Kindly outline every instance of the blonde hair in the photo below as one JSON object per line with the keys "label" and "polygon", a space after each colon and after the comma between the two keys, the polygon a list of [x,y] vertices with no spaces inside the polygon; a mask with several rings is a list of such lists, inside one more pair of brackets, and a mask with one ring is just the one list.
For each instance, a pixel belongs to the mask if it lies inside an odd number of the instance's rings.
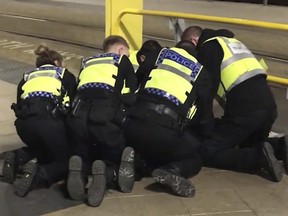
{"label": "blonde hair", "polygon": [[43,43],[44,44],[40,44],[34,51],[34,54],[37,56],[36,61],[36,67],[39,67],[46,64],[50,64],[55,65],[55,61],[58,61],[59,65],[56,66],[60,66],[62,64],[63,60],[63,56],[58,52],[49,48],[47,44]]}

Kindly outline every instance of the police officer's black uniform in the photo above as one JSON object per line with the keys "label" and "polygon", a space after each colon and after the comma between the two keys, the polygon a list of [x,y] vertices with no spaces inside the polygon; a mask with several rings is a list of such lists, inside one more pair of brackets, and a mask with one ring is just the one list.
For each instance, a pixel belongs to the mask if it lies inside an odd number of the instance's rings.
{"label": "police officer's black uniform", "polygon": [[[12,155],[17,161],[17,166],[23,165],[33,158],[37,158],[37,163],[29,163],[24,170],[24,175],[16,186],[16,194],[20,196],[25,196],[33,185],[36,184],[48,186],[60,180],[65,178],[68,166],[68,146],[65,122],[65,114],[66,108],[63,101],[68,99],[66,105],[69,105],[69,99],[73,94],[76,88],[76,80],[74,75],[66,69],[55,66],[53,62],[49,62],[45,65],[43,65],[28,73],[24,73],[24,77],[18,86],[17,93],[17,104],[12,105],[17,118],[15,122],[17,133],[27,147],[14,151]],[[15,178],[16,173],[13,173],[13,177]]]}
{"label": "police officer's black uniform", "polygon": [[[203,67],[198,63],[194,57],[183,49],[173,47],[169,49],[165,48],[156,52],[152,52],[147,55],[146,59],[140,66],[137,72],[137,76],[138,80],[141,84],[137,97],[135,105],[131,108],[125,129],[125,133],[128,145],[131,145],[144,161],[149,168],[153,170],[152,175],[156,181],[166,184],[171,187],[178,196],[194,196],[194,187],[189,181],[185,179],[197,174],[201,168],[201,159],[197,152],[199,141],[185,125],[190,121],[193,114],[190,108],[195,101],[203,107],[201,114],[200,112],[203,133],[211,119],[212,106],[210,78]],[[185,93],[184,99],[179,100],[181,93]],[[184,89],[188,85],[194,89]],[[175,186],[175,181],[179,181]]]}
{"label": "police officer's black uniform", "polygon": [[[253,75],[246,79],[244,74],[244,80],[229,90],[226,89],[225,98],[220,99],[224,109],[224,116],[216,121],[215,130],[211,135],[206,138],[202,146],[202,154],[205,165],[225,169],[230,169],[247,172],[254,172],[262,168],[268,169],[274,181],[280,181],[281,176],[278,168],[278,174],[272,171],[267,160],[274,161],[273,153],[267,143],[265,145],[264,155],[262,145],[266,138],[277,115],[277,107],[273,96],[266,80],[266,75],[258,69],[261,73]],[[224,59],[224,51],[220,44],[234,37],[233,33],[227,30],[218,30],[204,29],[198,42],[197,49],[199,62],[203,64],[210,71],[214,81],[214,95],[216,95],[217,89],[224,85],[220,80],[221,68],[225,64]],[[236,44],[240,44],[237,51],[237,47],[230,47],[230,52],[241,52],[248,49],[241,43],[237,41],[233,43],[228,42],[228,47]],[[245,51],[243,55],[239,54],[240,58],[245,59],[245,55],[252,60],[250,52]],[[275,163],[274,168],[280,167]]]}
{"label": "police officer's black uniform", "polygon": [[[93,161],[98,160],[102,160],[106,166],[106,181],[109,183],[114,180],[116,172],[118,172],[122,152],[125,147],[125,140],[122,130],[122,126],[125,115],[125,110],[123,102],[129,103],[129,95],[133,96],[133,94],[137,87],[136,76],[132,65],[127,56],[113,53],[105,53],[83,59],[82,64],[82,69],[79,75],[79,81],[76,96],[73,103],[72,110],[68,118],[69,136],[72,147],[72,155],[74,155],[70,160],[70,173],[68,177],[68,191],[72,199],[78,200],[83,199],[85,183],[85,179],[91,170],[91,164],[93,163],[92,172],[94,176],[93,170],[97,169],[94,165]],[[94,192],[88,189],[88,203],[93,206],[98,206],[102,201],[101,196],[95,195],[89,196],[89,191]],[[121,95],[121,91],[124,86],[124,80],[126,87],[130,88],[130,92],[125,95]],[[79,180],[79,175],[74,175],[75,170],[83,174],[83,179]],[[104,169],[99,163],[98,169]],[[95,201],[96,196],[101,200]]]}

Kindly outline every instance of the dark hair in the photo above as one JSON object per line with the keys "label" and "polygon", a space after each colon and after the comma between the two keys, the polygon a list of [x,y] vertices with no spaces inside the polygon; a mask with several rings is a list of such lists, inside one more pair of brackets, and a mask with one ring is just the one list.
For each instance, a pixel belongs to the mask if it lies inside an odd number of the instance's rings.
{"label": "dark hair", "polygon": [[191,40],[191,36],[196,36],[200,37],[202,33],[203,29],[199,26],[191,26],[187,28],[186,28],[182,34],[181,36],[181,40],[186,41],[184,40],[189,41]]}
{"label": "dark hair", "polygon": [[141,63],[140,58],[141,54],[142,55],[146,56],[149,52],[156,50],[158,50],[162,49],[162,46],[155,40],[148,40],[144,42],[141,47],[139,51],[137,52],[136,57],[139,64]]}
{"label": "dark hair", "polygon": [[182,40],[178,42],[175,47],[183,49],[189,53],[191,55],[195,57],[196,57],[197,53],[196,50],[196,46],[190,41],[184,40]]}
{"label": "dark hair", "polygon": [[103,46],[103,51],[106,52],[111,48],[111,46],[115,45],[116,44],[120,44],[126,46],[129,50],[129,46],[126,40],[122,37],[118,35],[111,35],[104,39]]}
{"label": "dark hair", "polygon": [[175,47],[181,48],[182,47],[195,47],[195,45],[190,41],[184,40],[182,40],[178,42]]}
{"label": "dark hair", "polygon": [[36,62],[36,67],[39,67],[46,64],[50,64],[55,65],[55,61],[58,61],[61,66],[63,60],[63,56],[61,54],[54,50],[50,50],[48,46],[45,44],[41,44],[34,50],[34,54],[37,55]]}

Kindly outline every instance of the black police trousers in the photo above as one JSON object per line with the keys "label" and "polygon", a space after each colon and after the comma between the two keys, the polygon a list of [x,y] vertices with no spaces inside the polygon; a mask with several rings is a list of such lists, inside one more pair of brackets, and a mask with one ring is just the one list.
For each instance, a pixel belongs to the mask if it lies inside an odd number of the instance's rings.
{"label": "black police trousers", "polygon": [[87,101],[81,100],[76,111],[69,114],[67,120],[69,138],[69,142],[71,145],[71,155],[75,155],[80,156],[83,162],[83,169],[85,176],[91,172],[91,166],[94,160],[103,160],[105,163],[109,171],[118,169],[121,159],[122,153],[125,147],[125,141],[122,128],[119,124],[115,123],[114,119],[118,106],[108,99],[96,99],[92,101]]}
{"label": "black police trousers", "polygon": [[217,120],[214,132],[207,138],[203,142],[201,146],[201,155],[205,166],[213,167],[223,169],[239,171],[243,172],[254,173],[258,171],[261,165],[261,158],[263,154],[261,149],[263,142],[267,139],[273,123],[277,116],[277,107],[270,107],[272,108],[263,109],[235,116],[224,115],[222,118]]}
{"label": "black police trousers", "polygon": [[150,111],[149,115],[141,117],[130,116],[126,121],[124,129],[127,144],[135,149],[135,153],[139,155],[151,171],[160,167],[177,170],[180,175],[186,178],[196,175],[201,169],[202,162],[197,150],[199,142],[188,130],[180,130],[180,127],[176,128],[171,117],[165,114],[161,115],[154,111]]}
{"label": "black police trousers", "polygon": [[[64,179],[66,177],[68,168],[68,146],[66,128],[64,119],[59,119],[57,120],[53,118],[50,111],[46,109],[42,109],[41,113],[31,115],[21,118],[17,118],[15,122],[17,133],[21,139],[27,146],[21,149],[17,150],[20,165],[28,161],[33,158],[37,158],[38,170],[37,174],[40,175],[39,177],[43,184],[50,185]],[[37,107],[37,104],[32,105]]]}

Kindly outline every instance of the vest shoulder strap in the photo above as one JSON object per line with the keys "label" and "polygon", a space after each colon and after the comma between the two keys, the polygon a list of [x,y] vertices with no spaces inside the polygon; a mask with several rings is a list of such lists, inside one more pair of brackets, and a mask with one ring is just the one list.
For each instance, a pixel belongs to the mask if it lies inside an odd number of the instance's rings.
{"label": "vest shoulder strap", "polygon": [[[24,81],[27,81],[37,77],[46,76],[53,77],[61,81],[63,78],[65,70],[65,68],[55,66],[51,65],[52,66],[48,65],[49,66],[43,66],[39,67],[34,70],[30,71],[24,73]],[[55,73],[51,73],[51,71],[55,71]]]}
{"label": "vest shoulder strap", "polygon": [[99,64],[114,64],[116,67],[119,64],[123,56],[124,55],[121,55],[113,53],[103,53],[105,54],[100,54],[89,57],[82,59],[81,65],[82,69],[92,65]]}

